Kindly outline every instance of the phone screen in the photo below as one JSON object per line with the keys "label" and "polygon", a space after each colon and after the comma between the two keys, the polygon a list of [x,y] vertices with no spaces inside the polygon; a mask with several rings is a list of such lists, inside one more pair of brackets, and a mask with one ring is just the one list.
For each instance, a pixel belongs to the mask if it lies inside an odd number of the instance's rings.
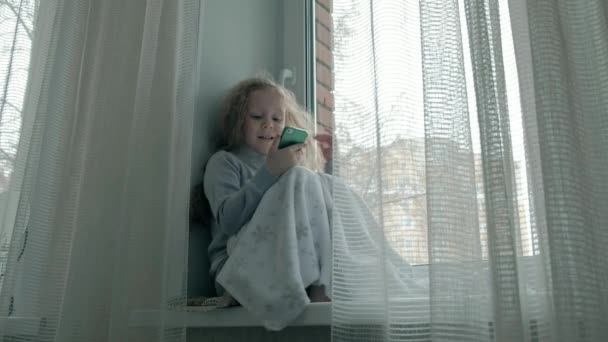
{"label": "phone screen", "polygon": [[283,148],[297,144],[300,144],[305,142],[308,135],[307,131],[303,129],[291,127],[285,127],[282,133],[279,144],[279,149]]}

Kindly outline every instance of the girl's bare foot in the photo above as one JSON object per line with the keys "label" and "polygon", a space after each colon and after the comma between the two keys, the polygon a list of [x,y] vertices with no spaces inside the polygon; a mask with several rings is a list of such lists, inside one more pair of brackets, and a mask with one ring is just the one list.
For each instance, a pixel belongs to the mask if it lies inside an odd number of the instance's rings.
{"label": "girl's bare foot", "polygon": [[323,286],[310,286],[308,293],[309,299],[313,302],[329,302],[332,300],[325,294],[325,290]]}

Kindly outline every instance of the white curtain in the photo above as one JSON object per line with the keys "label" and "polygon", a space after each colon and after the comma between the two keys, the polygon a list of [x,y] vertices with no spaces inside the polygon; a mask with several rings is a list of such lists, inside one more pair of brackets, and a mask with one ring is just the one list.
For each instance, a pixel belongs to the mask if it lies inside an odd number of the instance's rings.
{"label": "white curtain", "polygon": [[[197,87],[200,0],[103,0],[1,0],[0,5],[0,66],[0,90],[3,94],[0,115],[1,184],[0,315],[0,340],[41,341],[184,341],[185,335],[182,320],[170,314],[185,305],[186,287],[188,207],[192,129]],[[131,328],[133,312],[145,309],[154,316],[146,326]]]}
{"label": "white curtain", "polygon": [[[608,248],[608,96],[608,7],[603,0],[574,1],[550,0],[421,0],[416,2],[392,0],[333,0],[335,97],[334,170],[360,193],[374,213],[388,242],[376,259],[379,272],[364,275],[342,263],[343,245],[334,243],[332,338],[336,341],[608,341]],[[413,266],[413,278],[419,290],[406,295],[389,285],[386,265],[391,247]],[[365,287],[368,301],[353,301],[348,294]]]}

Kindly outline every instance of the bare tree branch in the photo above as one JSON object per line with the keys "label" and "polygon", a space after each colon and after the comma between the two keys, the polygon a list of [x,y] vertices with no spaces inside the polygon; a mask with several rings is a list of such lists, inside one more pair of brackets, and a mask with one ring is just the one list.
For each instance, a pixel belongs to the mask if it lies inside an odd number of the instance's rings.
{"label": "bare tree branch", "polygon": [[[11,47],[11,51],[5,80],[4,85],[2,97],[3,99],[7,98],[8,91],[11,75],[13,71],[13,64],[15,56],[15,51],[19,21],[18,21],[15,28]],[[6,2],[4,3],[14,11],[15,15],[19,18],[21,14],[23,7],[23,0],[21,0],[18,10],[15,12],[13,5]],[[2,117],[4,113],[4,108],[6,101],[0,102],[0,122],[2,121]]]}
{"label": "bare tree branch", "polygon": [[24,22],[19,10],[9,1],[7,0],[0,0],[0,6],[5,5],[14,13],[18,21],[24,29],[26,32],[30,40],[32,40],[32,29],[28,27],[28,25]]}
{"label": "bare tree branch", "polygon": [[0,160],[7,160],[11,162],[11,163],[14,162],[14,156],[13,156],[6,152],[2,149],[0,149]]}
{"label": "bare tree branch", "polygon": [[4,102],[5,104],[14,109],[18,112],[21,113],[22,109],[20,108],[19,108],[13,104],[9,101],[4,99],[0,99],[0,101]]}

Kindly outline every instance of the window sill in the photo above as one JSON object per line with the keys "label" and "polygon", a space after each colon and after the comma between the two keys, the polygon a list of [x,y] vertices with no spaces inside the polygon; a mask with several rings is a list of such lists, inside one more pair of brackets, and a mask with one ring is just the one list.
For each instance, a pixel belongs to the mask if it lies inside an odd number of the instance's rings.
{"label": "window sill", "polygon": [[[129,318],[129,327],[149,327],[158,326],[161,322],[161,317],[164,319],[163,326],[168,327],[208,328],[213,327],[261,327],[262,323],[241,306],[237,307],[218,309],[211,311],[198,311],[196,307],[188,307],[188,311],[174,311],[162,313],[158,310],[137,310],[132,312]],[[303,312],[290,326],[329,326],[331,323],[331,303],[310,303]]]}
{"label": "window sill", "polygon": [[2,331],[4,336],[34,336],[39,334],[41,328],[43,328],[44,320],[40,318],[28,317],[12,317],[0,316],[0,331]]}

